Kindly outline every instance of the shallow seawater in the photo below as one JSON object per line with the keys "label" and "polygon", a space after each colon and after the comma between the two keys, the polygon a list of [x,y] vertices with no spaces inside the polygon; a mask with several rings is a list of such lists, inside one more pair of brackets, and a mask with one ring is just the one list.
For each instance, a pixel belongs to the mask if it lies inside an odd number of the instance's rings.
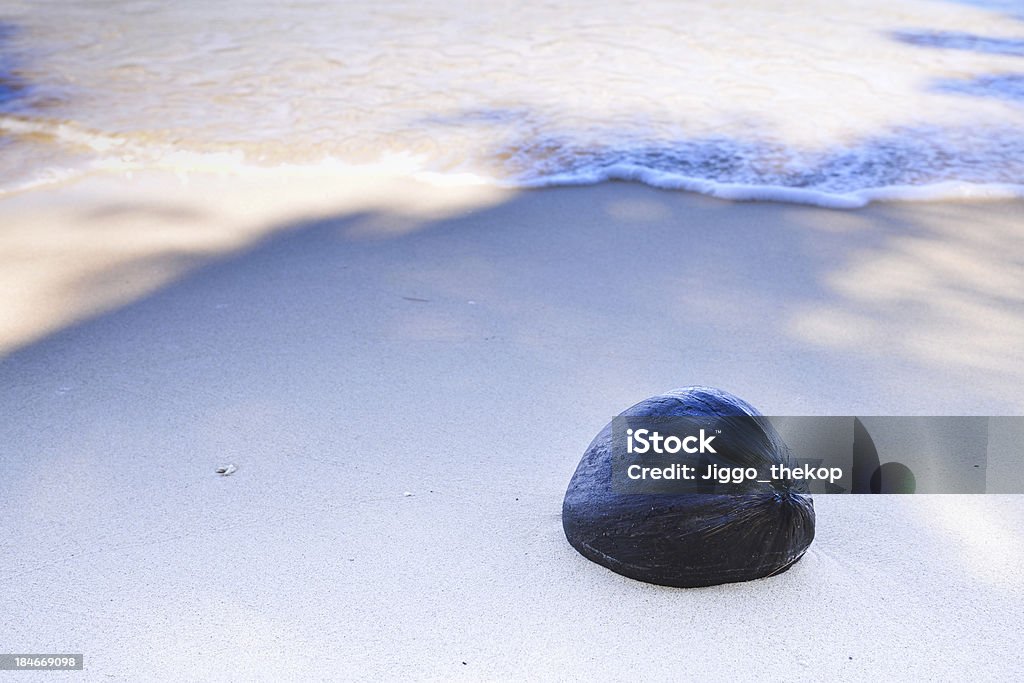
{"label": "shallow seawater", "polygon": [[158,166],[179,170],[257,165],[344,166],[370,164],[404,173],[523,186],[590,183],[617,177],[737,198],[768,198],[852,207],[870,199],[1024,194],[1024,4],[994,0],[763,1],[605,3],[586,1],[478,4],[461,0],[347,2],[325,0],[234,3],[95,0],[81,3],[38,0],[3,4],[0,25],[0,191],[47,183],[92,168],[125,169]]}

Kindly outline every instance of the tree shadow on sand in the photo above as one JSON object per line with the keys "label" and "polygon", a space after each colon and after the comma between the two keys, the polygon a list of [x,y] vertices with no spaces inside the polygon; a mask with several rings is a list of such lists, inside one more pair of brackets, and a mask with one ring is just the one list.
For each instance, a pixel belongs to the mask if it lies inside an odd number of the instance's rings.
{"label": "tree shadow on sand", "polygon": [[[930,49],[966,51],[978,54],[1017,58],[1024,57],[1024,38],[996,37],[963,32],[918,30],[904,30],[891,32],[890,37],[899,42]],[[1015,104],[1024,103],[1024,73],[999,72],[978,75],[966,78],[943,78],[933,80],[928,87],[934,92],[995,99]]]}
{"label": "tree shadow on sand", "polygon": [[19,60],[8,50],[7,45],[15,35],[17,29],[11,24],[0,22],[0,112],[8,111],[28,94],[28,83],[17,74]]}

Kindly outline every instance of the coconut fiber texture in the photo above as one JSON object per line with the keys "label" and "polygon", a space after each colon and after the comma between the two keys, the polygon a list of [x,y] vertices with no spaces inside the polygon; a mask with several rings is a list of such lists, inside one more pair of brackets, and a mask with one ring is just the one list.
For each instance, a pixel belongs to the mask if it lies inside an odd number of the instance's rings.
{"label": "coconut fiber texture", "polygon": [[[620,574],[646,582],[677,587],[697,587],[757,579],[783,572],[798,561],[813,540],[815,520],[812,499],[787,480],[751,484],[721,492],[634,493],[617,491],[612,482],[612,423],[599,432],[584,454],[564,496],[562,520],[568,542],[585,557]],[[745,401],[715,388],[692,386],[643,400],[621,414],[630,418],[709,417],[715,419],[742,418],[729,425],[734,438],[729,444],[720,444],[715,459],[718,465],[767,468],[774,464],[790,465],[789,451],[770,423]],[[701,456],[693,455],[692,462],[697,467]]]}

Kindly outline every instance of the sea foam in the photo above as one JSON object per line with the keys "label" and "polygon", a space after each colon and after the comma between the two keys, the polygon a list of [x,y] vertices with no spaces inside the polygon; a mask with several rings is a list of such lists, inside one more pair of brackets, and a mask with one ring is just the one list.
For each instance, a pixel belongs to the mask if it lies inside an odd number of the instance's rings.
{"label": "sea foam", "polygon": [[487,183],[520,188],[625,180],[737,200],[793,202],[852,209],[872,201],[1024,197],[1024,24],[1007,3],[940,0],[871,0],[842,7],[824,0],[805,2],[643,2],[635,12],[582,0],[471,11],[469,0],[397,0],[356,6],[328,1],[253,3],[242,16],[234,6],[187,0],[173,4],[106,0],[75,5],[44,0],[12,9],[0,30],[0,192],[27,189],[99,169],[128,172],[151,167],[187,172],[301,167],[382,171],[444,184]]}

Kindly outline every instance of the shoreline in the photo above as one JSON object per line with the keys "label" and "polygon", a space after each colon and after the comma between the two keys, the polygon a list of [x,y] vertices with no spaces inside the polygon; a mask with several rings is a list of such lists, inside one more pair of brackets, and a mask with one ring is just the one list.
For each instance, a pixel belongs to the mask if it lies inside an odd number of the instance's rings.
{"label": "shoreline", "polygon": [[[543,175],[539,177],[501,178],[468,171],[434,171],[417,168],[418,162],[403,158],[388,161],[353,163],[332,159],[302,163],[249,163],[243,150],[201,151],[177,151],[169,148],[165,150],[137,151],[138,159],[130,162],[117,158],[84,160],[77,168],[49,169],[45,173],[19,185],[0,187],[0,199],[33,192],[50,191],[99,177],[131,179],[135,176],[174,175],[182,184],[213,176],[243,178],[248,182],[266,182],[282,176],[313,182],[361,182],[370,177],[379,183],[409,183],[447,189],[458,188],[463,192],[482,187],[492,192],[517,193],[547,189],[564,189],[599,186],[609,183],[633,183],[659,190],[688,193],[733,202],[773,203],[838,210],[855,210],[878,204],[1024,201],[1024,184],[1005,182],[978,182],[963,180],[943,180],[919,185],[893,184],[843,191],[796,186],[729,182],[679,174],[626,162],[613,164],[596,169]],[[42,125],[8,116],[0,118],[0,133],[5,129],[21,136]],[[118,139],[101,137],[99,148],[118,147]],[[87,133],[63,133],[72,141]]]}

